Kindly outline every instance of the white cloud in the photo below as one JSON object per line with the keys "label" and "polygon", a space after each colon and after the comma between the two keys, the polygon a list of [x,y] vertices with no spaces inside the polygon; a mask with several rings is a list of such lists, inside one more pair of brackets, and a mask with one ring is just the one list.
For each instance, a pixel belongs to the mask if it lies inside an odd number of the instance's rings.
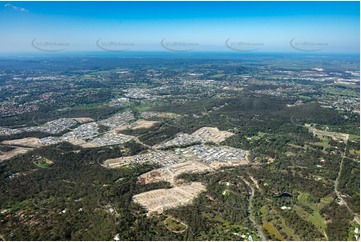
{"label": "white cloud", "polygon": [[21,7],[19,7],[8,3],[4,5],[4,7],[9,8],[11,8],[16,11],[25,12],[29,12],[29,10]]}

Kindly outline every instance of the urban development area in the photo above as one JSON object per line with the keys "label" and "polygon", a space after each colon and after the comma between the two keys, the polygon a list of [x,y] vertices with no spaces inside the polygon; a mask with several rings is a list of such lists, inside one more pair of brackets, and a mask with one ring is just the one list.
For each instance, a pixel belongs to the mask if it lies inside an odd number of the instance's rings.
{"label": "urban development area", "polygon": [[249,240],[360,240],[360,129],[360,82],[359,59],[351,56],[294,56],[252,55],[248,56],[226,55],[221,58],[209,56],[183,59],[177,55],[139,57],[76,57],[68,58],[0,59],[0,188],[0,240]]}

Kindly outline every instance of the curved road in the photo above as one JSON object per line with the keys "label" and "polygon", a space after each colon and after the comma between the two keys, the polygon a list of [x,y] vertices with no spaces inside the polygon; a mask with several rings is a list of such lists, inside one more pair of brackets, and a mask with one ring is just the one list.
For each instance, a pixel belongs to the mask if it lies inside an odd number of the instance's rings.
{"label": "curved road", "polygon": [[262,228],[260,225],[258,225],[254,219],[253,214],[252,207],[252,203],[255,192],[254,193],[254,188],[251,186],[249,182],[244,179],[241,179],[248,185],[246,186],[250,187],[251,191],[249,202],[248,209],[249,215],[249,219],[255,227],[256,228],[258,233],[261,238],[262,241],[266,241],[267,240],[263,233]]}

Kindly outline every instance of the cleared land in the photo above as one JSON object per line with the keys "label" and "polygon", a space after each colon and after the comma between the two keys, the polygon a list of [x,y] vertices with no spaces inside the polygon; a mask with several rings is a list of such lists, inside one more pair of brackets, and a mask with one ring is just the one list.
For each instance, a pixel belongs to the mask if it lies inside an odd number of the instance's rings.
{"label": "cleared land", "polygon": [[192,133],[192,135],[200,138],[206,141],[206,142],[210,142],[219,143],[230,137],[234,135],[234,133],[226,131],[221,131],[217,128],[211,127],[203,127]]}
{"label": "cleared land", "polygon": [[30,137],[26,138],[13,140],[7,140],[2,142],[2,144],[17,146],[21,146],[33,148],[38,148],[42,146],[43,145],[39,143],[39,139],[37,138]]}
{"label": "cleared land", "polygon": [[182,184],[182,181],[176,180],[177,176],[183,173],[211,171],[220,167],[225,166],[247,164],[246,151],[230,147],[224,146],[219,147],[213,146],[197,145],[183,149],[169,150],[165,151],[159,150],[152,151],[148,153],[134,156],[124,157],[106,160],[102,165],[108,168],[116,168],[131,164],[155,163],[163,167],[149,172],[145,173],[138,177],[138,181],[142,184],[146,184],[164,181],[170,182],[174,187],[170,189],[158,189],[138,194],[133,197],[134,201],[144,206],[148,211],[148,215],[154,213],[161,213],[167,209],[190,203],[193,199],[206,189],[201,183]]}
{"label": "cleared land", "polygon": [[156,182],[165,181],[169,182],[174,185],[176,184],[175,178],[179,175],[183,173],[198,172],[200,172],[212,170],[211,168],[203,163],[194,161],[187,161],[189,162],[185,162],[177,164],[176,164],[161,168],[142,174],[138,179],[141,184],[147,184]]}
{"label": "cleared land", "polygon": [[173,147],[180,147],[197,143],[201,143],[212,142],[217,144],[234,135],[234,133],[226,131],[221,131],[217,128],[211,127],[203,127],[190,134],[182,133],[178,133],[175,138],[171,140],[163,142],[154,146],[154,148]]}
{"label": "cleared land", "polygon": [[119,131],[130,129],[133,130],[141,129],[143,128],[148,129],[159,123],[158,121],[139,120],[138,120],[137,121],[128,125],[123,126],[116,129],[114,130]]}
{"label": "cleared land", "polygon": [[95,121],[91,118],[85,117],[76,117],[78,118],[73,118],[74,120],[80,123],[86,123],[93,122]]}
{"label": "cleared land", "polygon": [[34,149],[32,148],[17,148],[8,152],[6,152],[0,155],[0,162],[3,161],[10,159],[18,155],[21,155],[26,153]]}
{"label": "cleared land", "polygon": [[[232,166],[246,164],[250,163],[246,160],[247,151],[226,146],[194,145],[184,149],[179,148],[174,150],[153,150],[147,153],[138,155],[105,160],[103,166],[109,168],[117,168],[128,165],[135,164],[154,163],[162,167],[143,174],[138,177],[139,184],[147,184],[164,181],[171,183],[175,187],[168,189],[158,189],[138,194],[133,196],[133,200],[145,207],[148,211],[148,215],[155,213],[161,213],[167,209],[190,203],[191,201],[203,191],[205,191],[205,187],[200,183],[183,184],[181,180],[177,180],[177,176],[184,173],[211,171],[223,166]],[[209,128],[197,130],[197,134],[207,138],[210,134],[207,132]],[[220,141],[231,134],[226,134],[221,135],[218,133],[215,140]]]}
{"label": "cleared land", "polygon": [[103,162],[103,166],[109,168],[118,168],[133,163],[133,157],[121,157],[119,158],[109,159]]}
{"label": "cleared land", "polygon": [[310,127],[309,130],[311,132],[316,136],[323,138],[324,137],[329,137],[333,139],[334,140],[341,140],[346,143],[349,139],[349,134],[340,133],[327,131],[319,130],[313,127]]}
{"label": "cleared land", "polygon": [[181,115],[173,113],[167,112],[159,112],[147,111],[143,111],[145,112],[141,112],[141,116],[146,119],[155,117],[162,118],[177,118],[177,117],[181,116]]}
{"label": "cleared land", "polygon": [[197,196],[202,192],[206,190],[205,186],[198,182],[194,182],[188,185],[182,185],[169,189],[159,189],[146,192],[135,195],[133,198],[134,201],[144,206],[148,211],[148,215],[155,213],[162,213],[166,209],[188,204],[193,200],[193,198]]}

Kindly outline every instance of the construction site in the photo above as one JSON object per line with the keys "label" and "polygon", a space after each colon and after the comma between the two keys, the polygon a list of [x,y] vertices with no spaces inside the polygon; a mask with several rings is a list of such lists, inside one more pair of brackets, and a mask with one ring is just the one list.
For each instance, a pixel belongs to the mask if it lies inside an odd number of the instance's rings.
{"label": "construction site", "polygon": [[135,202],[140,204],[147,208],[149,215],[156,213],[160,214],[167,209],[172,208],[191,203],[192,200],[202,192],[206,190],[206,187],[202,184],[198,182],[192,182],[194,183],[177,186],[173,188],[167,189],[158,189],[138,194],[133,197],[133,199]]}
{"label": "construction site", "polygon": [[118,168],[129,165],[151,163],[155,164],[162,167],[143,174],[138,177],[138,182],[143,185],[160,182],[169,182],[173,187],[169,189],[157,189],[141,193],[134,196],[133,200],[145,207],[148,211],[148,215],[156,213],[161,213],[167,209],[191,203],[194,198],[198,196],[201,192],[205,191],[205,186],[198,182],[186,183],[177,177],[184,173],[196,173],[211,172],[223,166],[234,166],[248,164],[247,155],[247,151],[226,146],[193,145],[184,149],[179,148],[172,150],[152,150],[147,153],[133,156],[123,157],[113,159],[109,159],[103,162],[103,166],[109,168]]}

